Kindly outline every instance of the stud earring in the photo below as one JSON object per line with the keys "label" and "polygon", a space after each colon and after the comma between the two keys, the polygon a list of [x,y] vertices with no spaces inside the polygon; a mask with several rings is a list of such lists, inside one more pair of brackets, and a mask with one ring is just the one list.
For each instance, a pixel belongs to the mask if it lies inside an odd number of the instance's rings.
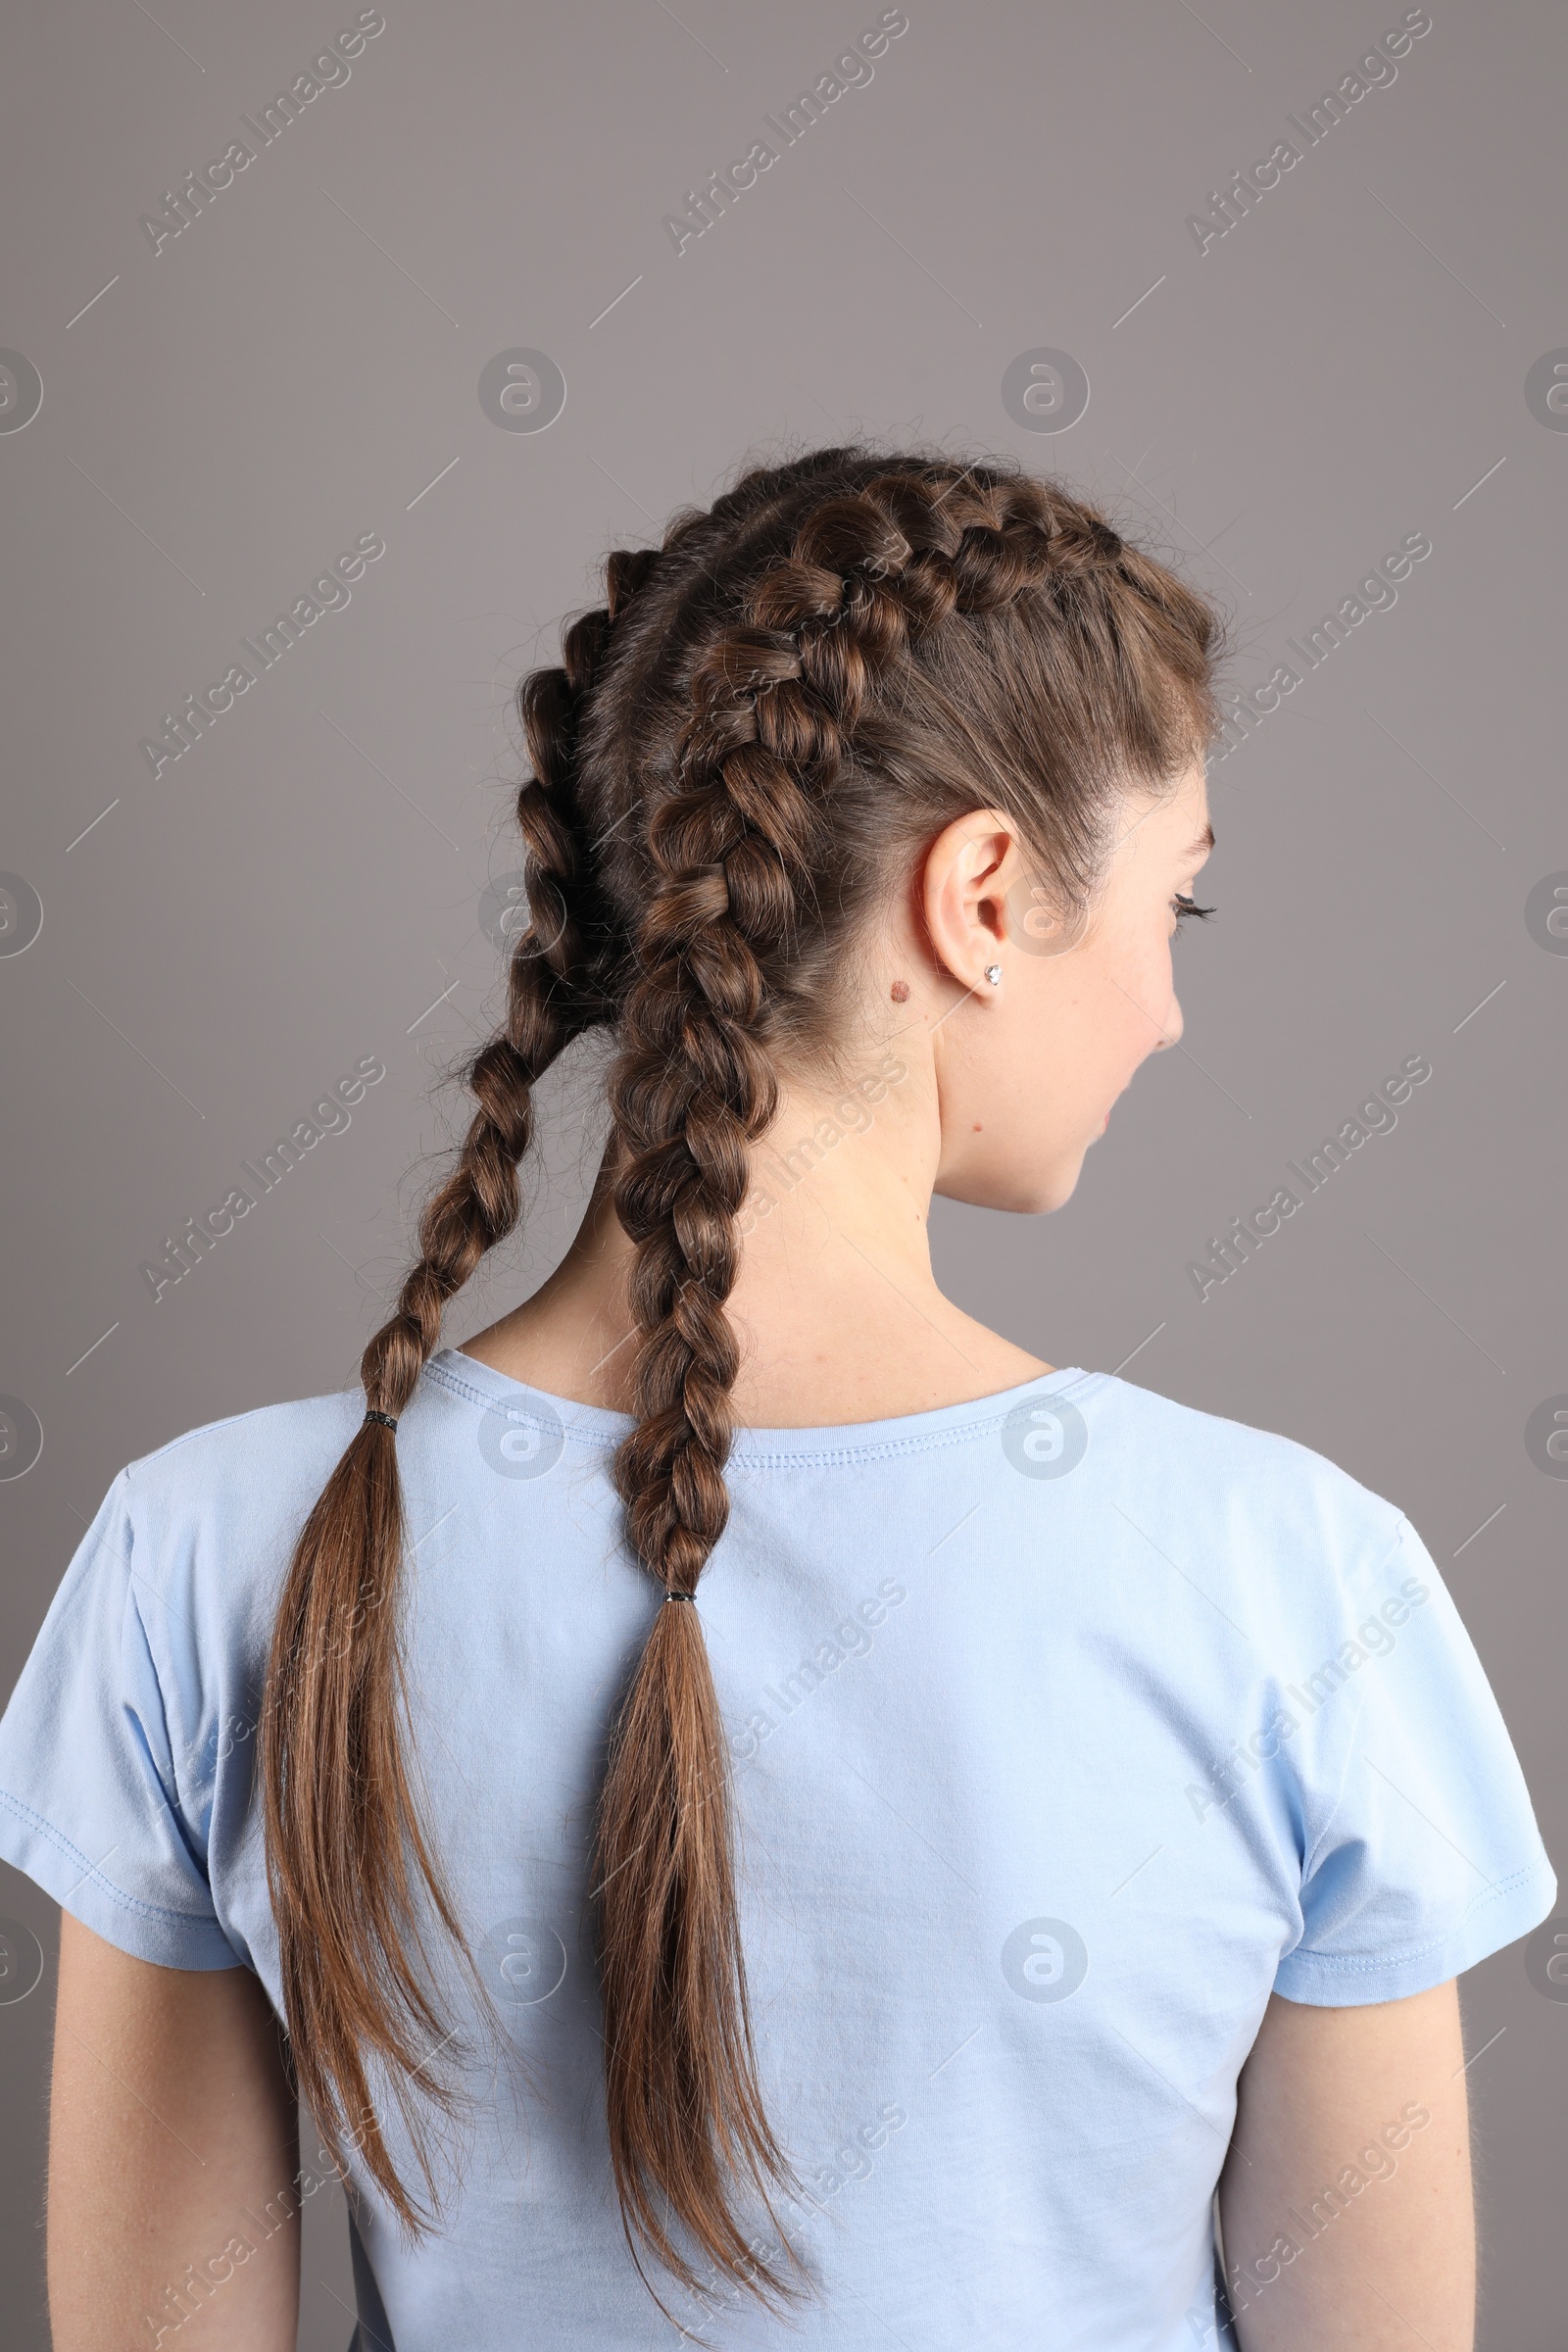
{"label": "stud earring", "polygon": [[993,963],[985,967],[984,977],[993,987],[1000,986],[1003,976],[1003,968],[1000,963]]}

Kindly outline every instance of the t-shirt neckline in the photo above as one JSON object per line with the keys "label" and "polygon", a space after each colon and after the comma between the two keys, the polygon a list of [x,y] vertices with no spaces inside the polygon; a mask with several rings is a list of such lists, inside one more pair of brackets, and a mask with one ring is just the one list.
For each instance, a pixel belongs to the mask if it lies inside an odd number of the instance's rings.
{"label": "t-shirt neckline", "polygon": [[[1033,1396],[1071,1394],[1074,1402],[1109,1377],[1081,1367],[1059,1367],[999,1392],[900,1416],[851,1423],[776,1427],[751,1424],[735,1429],[732,1450],[733,1457],[833,1457],[917,1449],[925,1443],[939,1443],[956,1435],[977,1435],[1003,1424],[1010,1411]],[[451,1392],[526,1417],[531,1409],[578,1439],[607,1447],[617,1447],[634,1426],[633,1416],[554,1395],[497,1370],[448,1344],[433,1352],[422,1373]]]}

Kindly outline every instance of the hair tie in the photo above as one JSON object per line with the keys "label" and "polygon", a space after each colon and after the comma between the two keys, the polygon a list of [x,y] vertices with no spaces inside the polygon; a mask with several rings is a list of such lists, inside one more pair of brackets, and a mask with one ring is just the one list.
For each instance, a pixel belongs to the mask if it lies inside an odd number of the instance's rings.
{"label": "hair tie", "polygon": [[666,1589],[662,1596],[664,1601],[677,1601],[694,1602],[695,1594],[691,1592],[672,1589]]}
{"label": "hair tie", "polygon": [[365,1421],[383,1424],[395,1432],[399,1424],[396,1418],[376,1408],[368,1408],[365,1417]]}

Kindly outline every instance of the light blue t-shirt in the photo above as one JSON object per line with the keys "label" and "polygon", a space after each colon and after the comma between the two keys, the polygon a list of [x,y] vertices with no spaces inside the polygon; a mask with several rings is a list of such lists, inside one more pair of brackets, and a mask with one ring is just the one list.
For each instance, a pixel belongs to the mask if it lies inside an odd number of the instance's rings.
{"label": "light blue t-shirt", "polygon": [[[1049,2345],[1051,2352],[1186,2352],[1214,2338],[1211,2199],[1234,2121],[1236,2082],[1271,1992],[1322,2006],[1388,2001],[1444,1983],[1549,1915],[1556,1889],[1516,1759],[1479,1661],[1426,1547],[1400,1512],[1311,1450],[1102,1374],[1069,1369],[977,1401],[855,1427],[740,1432],[729,1472],[733,1515],[700,1587],[699,1605],[733,1756],[746,1958],[764,2098],[802,2184],[792,2228],[820,2290],[788,2329],[732,2295],[704,2313],[654,2273],[673,2311],[718,2347]],[[446,2230],[412,2253],[354,2165],[362,2351],[628,2352],[677,2341],[633,2273],[610,2181],[592,1957],[582,1926],[593,1806],[615,1698],[661,1600],[624,1549],[610,1466],[625,1418],[542,1395],[446,1348],[428,1365],[395,1438],[408,1505],[407,1632],[414,1753],[450,1886],[505,2023],[499,2065],[482,2050]],[[359,1390],[263,1408],[196,1430],[120,1472],[70,1566],[0,1727],[0,1851],[101,1936],[149,1961],[195,1970],[245,1964],[281,1999],[253,1777],[254,1730],[272,1611],[296,1532],[365,1409]],[[256,2213],[234,2227],[247,2246],[270,2225]]]}

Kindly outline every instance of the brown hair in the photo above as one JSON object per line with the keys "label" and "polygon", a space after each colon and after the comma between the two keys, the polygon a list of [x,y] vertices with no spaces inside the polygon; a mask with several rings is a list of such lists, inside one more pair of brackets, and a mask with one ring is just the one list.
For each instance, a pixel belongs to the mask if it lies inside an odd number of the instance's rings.
{"label": "brown hair", "polygon": [[[507,1020],[465,1070],[478,1105],[453,1170],[422,1209],[416,1260],[360,1367],[368,1407],[398,1416],[441,1339],[443,1306],[516,1222],[537,1081],[582,1031],[609,1026],[617,1217],[634,1246],[635,1424],[613,1462],[629,1548],[661,1592],[691,1593],[723,1531],[738,1344],[727,1315],[751,1149],[769,1127],[784,1060],[830,1051],[841,1014],[847,943],[936,832],[977,806],[1014,816],[1056,902],[1083,907],[1102,877],[1115,814],[1128,784],[1161,791],[1213,734],[1218,620],[1208,605],[1076,497],[1012,466],[854,446],[749,470],[708,510],[676,514],[660,548],[608,556],[605,604],[564,629],[561,664],[530,673],[518,694],[533,773],[518,790],[530,923],[512,956]],[[368,2092],[367,2054],[391,2085],[433,2194],[419,2107],[453,2098],[425,2063],[445,2029],[408,1947],[420,1882],[459,1950],[467,1950],[402,1761],[398,1610],[405,1523],[394,1435],[367,1419],[344,1451],[298,1541],[275,1623],[262,1737],[268,1860],[287,2017],[301,2086],[335,2154],[347,2130],[406,2229],[428,2228],[394,2169]],[[788,2269],[748,2243],[744,2197],[791,2185],[790,2166],[764,2112],[749,2020],[733,1868],[725,1743],[698,1610],[658,1604],[616,1721],[598,1810],[595,1887],[611,2157],[629,2246],[695,2288],[694,2253],[762,2299],[798,2291]]]}

